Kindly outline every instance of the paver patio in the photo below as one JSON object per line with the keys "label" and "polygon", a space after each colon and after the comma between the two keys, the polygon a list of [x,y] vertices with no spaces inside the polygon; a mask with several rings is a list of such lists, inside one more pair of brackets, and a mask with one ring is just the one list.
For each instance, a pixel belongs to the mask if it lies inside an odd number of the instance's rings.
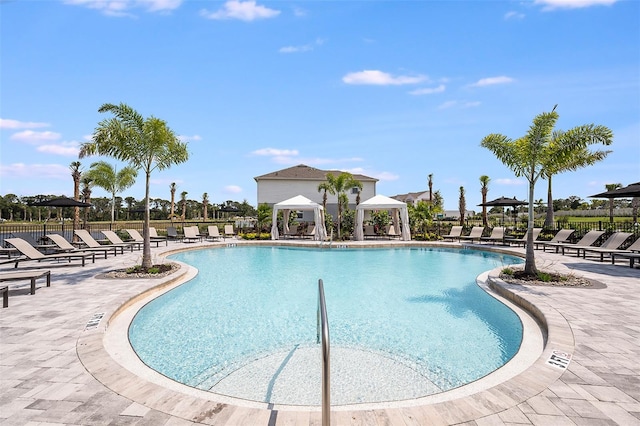
{"label": "paver patio", "polygon": [[[29,282],[10,285],[9,307],[0,311],[0,425],[185,425],[201,423],[219,425],[320,425],[320,410],[270,409],[230,404],[222,398],[209,401],[197,395],[184,394],[158,385],[125,369],[109,356],[103,345],[104,331],[112,314],[138,294],[190,271],[182,269],[174,276],[162,279],[98,279],[98,274],[140,262],[141,252],[134,251],[81,267],[60,263],[30,264],[51,270],[51,287],[40,285],[35,295],[29,295]],[[541,311],[550,327],[549,342],[572,349],[572,358],[565,372],[545,365],[546,353],[526,372],[504,383],[470,396],[436,403],[390,404],[387,408],[337,409],[332,411],[332,425],[434,425],[438,424],[495,425],[640,425],[640,269],[536,251],[537,265],[574,273],[605,284],[604,288],[575,288],[531,286],[506,286],[511,298],[521,298]],[[167,247],[151,248],[154,256],[182,247],[212,246],[226,243],[174,243]],[[378,244],[369,240],[364,244],[348,243],[353,246]],[[401,245],[405,243],[386,241],[382,244]],[[315,244],[297,241],[289,244]],[[561,348],[548,346],[545,351]],[[0,271],[14,270],[4,266]]]}

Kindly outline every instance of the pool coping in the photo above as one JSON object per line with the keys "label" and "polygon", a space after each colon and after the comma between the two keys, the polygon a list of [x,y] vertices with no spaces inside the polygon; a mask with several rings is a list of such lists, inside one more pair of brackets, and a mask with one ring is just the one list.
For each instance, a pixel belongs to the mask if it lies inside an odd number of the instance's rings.
{"label": "pool coping", "polygon": [[[486,284],[493,290],[535,317],[543,329],[546,339],[542,352],[530,367],[508,380],[486,389],[463,397],[430,403],[425,402],[430,396],[415,399],[409,404],[405,401],[401,404],[387,403],[384,408],[372,408],[366,405],[332,407],[332,411],[384,411],[387,415],[410,416],[434,423],[440,422],[450,424],[461,423],[505,411],[544,391],[562,375],[565,370],[548,364],[554,351],[571,354],[574,350],[575,343],[572,331],[566,319],[555,309],[543,303],[534,304],[527,300],[526,293],[519,291],[521,287],[508,284],[498,278],[499,268],[486,272]],[[86,331],[78,338],[76,348],[78,357],[89,373],[114,392],[150,408],[190,421],[208,424],[214,424],[237,410],[247,410],[252,418],[264,418],[266,423],[274,411],[320,411],[320,407],[274,406],[265,403],[237,404],[238,400],[207,392],[206,398],[199,394],[189,394],[159,385],[130,371],[114,360],[105,347],[104,340],[107,329],[123,312],[157,292],[179,285],[195,274],[194,268],[185,266],[167,280],[125,301],[105,314],[105,326]],[[397,243],[351,244],[346,247],[368,248],[397,247],[470,248],[502,253],[521,257],[521,254],[495,247],[472,247],[453,244]],[[309,248],[309,243],[237,242],[244,245],[297,246]],[[197,246],[165,251],[163,256],[179,252],[204,248]]]}

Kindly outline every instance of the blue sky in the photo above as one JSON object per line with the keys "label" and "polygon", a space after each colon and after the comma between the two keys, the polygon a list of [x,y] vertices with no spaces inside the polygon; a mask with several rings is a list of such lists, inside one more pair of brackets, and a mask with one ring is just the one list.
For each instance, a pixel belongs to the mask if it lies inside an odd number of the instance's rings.
{"label": "blue sky", "polygon": [[[594,166],[554,177],[554,198],[583,197],[603,191],[606,183],[628,184],[640,180],[640,2],[634,0],[424,1],[237,1],[126,0],[6,1],[0,2],[0,139],[0,195],[74,194],[69,164],[77,159],[78,146],[89,138],[99,121],[111,116],[96,112],[103,103],[126,103],[143,115],[161,118],[189,144],[190,161],[152,175],[151,197],[169,199],[171,181],[191,199],[200,200],[205,191],[214,204],[229,200],[257,202],[254,177],[301,163],[322,169],[339,169],[378,178],[377,193],[389,196],[427,189],[427,174],[433,174],[434,188],[443,194],[446,209],[457,209],[459,186],[465,187],[468,209],[481,202],[479,176],[490,176],[489,199],[505,196],[527,199],[527,184],[479,145],[483,137],[494,132],[516,138],[525,134],[537,114],[556,107],[560,117],[556,128],[565,130],[588,122],[611,127],[615,136],[608,158]],[[145,197],[143,176],[121,196]],[[546,181],[538,181],[535,197],[546,199]],[[101,157],[82,158],[83,170]],[[93,196],[108,196],[95,187]]]}

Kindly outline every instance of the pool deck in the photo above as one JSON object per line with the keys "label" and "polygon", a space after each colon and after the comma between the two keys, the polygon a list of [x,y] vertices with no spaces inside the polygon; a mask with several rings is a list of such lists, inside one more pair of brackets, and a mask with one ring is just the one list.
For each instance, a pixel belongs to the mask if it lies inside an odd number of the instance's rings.
{"label": "pool deck", "polygon": [[[104,346],[105,332],[110,321],[116,321],[124,310],[119,307],[142,302],[139,295],[159,285],[176,285],[194,272],[187,268],[162,279],[100,279],[98,274],[139,263],[142,252],[137,251],[107,259],[99,258],[83,267],[60,263],[22,262],[18,270],[36,267],[51,270],[51,288],[42,280],[38,280],[36,295],[30,295],[30,281],[9,284],[9,307],[0,310],[0,425],[321,425],[320,408],[310,410],[287,407],[261,407],[250,404],[237,404],[215,395],[210,399],[161,386],[151,377],[140,377],[119,364]],[[443,400],[422,399],[380,407],[332,407],[331,425],[342,425],[640,425],[640,270],[620,261],[617,265],[536,250],[536,263],[540,269],[554,269],[579,275],[604,284],[598,288],[499,285],[509,297],[533,308],[549,330],[547,345],[538,359],[521,374],[489,388],[458,398]],[[219,243],[188,243],[170,242],[168,247],[151,248],[154,258],[177,249],[228,244],[229,240]],[[549,361],[552,350],[570,353],[571,359],[566,369],[552,366]],[[405,244],[400,242],[369,240],[361,243],[348,242],[349,247]],[[310,241],[288,240],[285,244],[317,245]],[[1,265],[0,272],[12,271],[11,265]],[[455,243],[431,244],[438,247],[453,247]],[[513,253],[524,253],[523,249],[511,248]],[[246,244],[239,240],[231,240],[238,245]]]}

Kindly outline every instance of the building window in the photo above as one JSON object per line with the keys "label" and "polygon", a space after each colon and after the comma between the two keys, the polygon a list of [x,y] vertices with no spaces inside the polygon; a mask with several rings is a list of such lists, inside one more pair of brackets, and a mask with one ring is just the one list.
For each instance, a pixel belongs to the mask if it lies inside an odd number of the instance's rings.
{"label": "building window", "polygon": [[359,189],[358,187],[353,187],[351,191],[352,194],[358,194],[360,190]]}

